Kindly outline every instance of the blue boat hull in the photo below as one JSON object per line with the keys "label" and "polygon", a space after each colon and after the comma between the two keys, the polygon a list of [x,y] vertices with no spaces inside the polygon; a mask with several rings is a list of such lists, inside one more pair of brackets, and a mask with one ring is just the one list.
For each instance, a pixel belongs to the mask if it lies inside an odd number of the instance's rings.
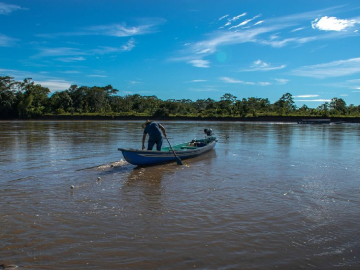
{"label": "blue boat hull", "polygon": [[[171,150],[165,151],[167,150],[158,151],[144,150],[128,149],[118,148],[119,151],[121,151],[126,161],[134,165],[147,165],[164,163],[169,162],[176,161],[174,154]],[[201,155],[215,147],[216,141],[213,141],[202,147],[198,147],[191,149],[186,149],[176,150],[177,146],[174,146],[175,152],[177,156],[181,159],[186,159]]]}

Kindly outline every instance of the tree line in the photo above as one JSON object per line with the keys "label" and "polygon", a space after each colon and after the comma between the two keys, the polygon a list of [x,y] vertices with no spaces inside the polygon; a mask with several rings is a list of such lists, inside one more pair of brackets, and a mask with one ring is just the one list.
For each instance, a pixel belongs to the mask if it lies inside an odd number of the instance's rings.
{"label": "tree line", "polygon": [[121,96],[117,95],[119,91],[110,85],[104,87],[92,86],[94,87],[72,85],[67,90],[55,92],[51,94],[49,88],[36,84],[31,78],[27,78],[20,82],[9,76],[0,76],[0,119],[11,119],[15,118],[26,119],[36,118],[45,115],[90,115],[135,116],[159,116],[163,117],[170,116],[217,117],[297,116],[312,116],[316,117],[345,116],[360,117],[360,105],[347,105],[342,98],[334,98],[315,108],[309,108],[306,104],[299,108],[295,104],[293,97],[290,93],[283,94],[276,102],[272,103],[266,98],[260,98],[252,97],[239,99],[234,95],[226,93],[217,101],[210,98],[193,100],[187,99],[174,100],[176,99],[161,100],[154,95],[144,96],[138,94]]}

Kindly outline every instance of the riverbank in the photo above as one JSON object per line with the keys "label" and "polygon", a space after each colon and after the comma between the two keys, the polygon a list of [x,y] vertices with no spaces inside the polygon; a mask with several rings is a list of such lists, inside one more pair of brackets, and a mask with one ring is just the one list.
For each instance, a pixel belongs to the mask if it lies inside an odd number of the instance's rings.
{"label": "riverbank", "polygon": [[[130,121],[140,121],[150,119],[148,120],[167,121],[214,121],[229,122],[233,121],[248,122],[277,122],[296,123],[304,119],[330,119],[330,122],[334,123],[338,122],[351,123],[360,123],[360,117],[331,117],[323,118],[319,117],[299,116],[270,116],[248,117],[192,117],[176,116],[160,117],[138,116],[108,116],[96,115],[98,116],[90,115],[92,116],[86,115],[48,115],[29,120],[52,121],[82,121],[107,121],[111,120]],[[20,119],[11,119],[14,120],[22,120]]]}

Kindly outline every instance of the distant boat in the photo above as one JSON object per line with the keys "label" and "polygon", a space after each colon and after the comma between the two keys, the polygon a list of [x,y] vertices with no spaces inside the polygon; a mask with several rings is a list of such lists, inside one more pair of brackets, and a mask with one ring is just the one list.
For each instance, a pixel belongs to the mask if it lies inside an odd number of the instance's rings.
{"label": "distant boat", "polygon": [[[173,153],[170,147],[163,147],[160,151],[144,150],[130,149],[118,148],[119,151],[121,151],[126,161],[134,165],[145,165],[158,164],[168,162],[176,161],[176,158]],[[201,155],[207,152],[215,147],[217,141],[218,141],[216,137],[209,136],[204,139],[197,140],[193,140],[189,142],[176,145],[172,146],[178,158],[182,159],[186,159]]]}
{"label": "distant boat", "polygon": [[329,119],[303,119],[300,121],[298,121],[298,124],[341,124],[345,122],[343,121],[331,122],[331,120]]}

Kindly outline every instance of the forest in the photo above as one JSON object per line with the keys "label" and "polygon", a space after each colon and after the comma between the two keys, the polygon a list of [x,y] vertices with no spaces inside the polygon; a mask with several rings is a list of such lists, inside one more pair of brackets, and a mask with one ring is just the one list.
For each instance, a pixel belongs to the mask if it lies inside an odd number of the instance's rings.
{"label": "forest", "polygon": [[35,83],[31,78],[26,78],[22,81],[15,81],[13,77],[7,76],[0,76],[0,119],[29,119],[38,118],[45,115],[78,115],[131,116],[167,117],[172,116],[195,117],[248,117],[271,116],[297,116],[320,117],[360,117],[360,105],[348,104],[342,99],[334,97],[330,102],[326,102],[316,108],[309,108],[306,104],[298,108],[295,104],[292,94],[288,93],[283,94],[276,102],[272,103],[266,98],[249,97],[239,99],[234,95],[226,93],[217,101],[210,98],[193,100],[187,99],[174,100],[176,99],[161,100],[154,95],[144,96],[137,94],[121,96],[118,95],[119,90],[115,89],[110,85],[104,87],[92,86],[94,87],[72,85],[66,90],[53,93],[47,88]]}

